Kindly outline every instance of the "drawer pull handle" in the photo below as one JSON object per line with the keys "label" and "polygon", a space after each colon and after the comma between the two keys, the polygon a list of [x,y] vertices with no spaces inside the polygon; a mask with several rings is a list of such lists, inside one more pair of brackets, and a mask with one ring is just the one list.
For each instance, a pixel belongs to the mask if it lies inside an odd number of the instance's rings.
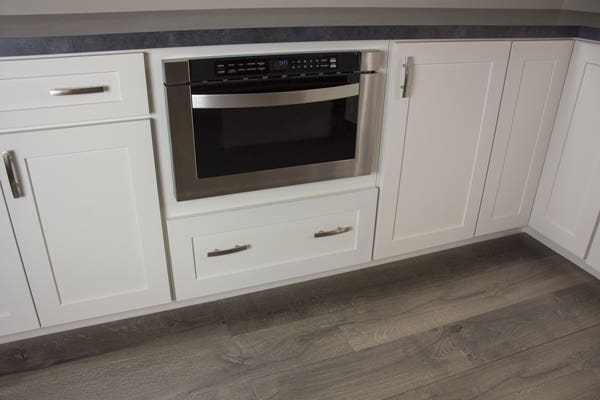
{"label": "drawer pull handle", "polygon": [[352,230],[352,226],[348,226],[346,227],[337,227],[336,229],[328,231],[324,231],[322,230],[316,233],[314,233],[314,237],[317,238],[325,237],[330,236],[336,235],[348,232],[348,231]]}
{"label": "drawer pull handle", "polygon": [[232,248],[222,250],[216,249],[207,253],[207,257],[212,257],[226,255],[235,253],[247,250],[251,247],[249,243],[244,245],[236,245]]}
{"label": "drawer pull handle", "polygon": [[17,169],[14,160],[13,151],[7,151],[3,153],[3,159],[7,174],[12,193],[15,199],[22,197],[23,193],[22,189],[18,175]]}
{"label": "drawer pull handle", "polygon": [[83,94],[101,93],[107,91],[108,88],[105,86],[96,86],[92,87],[72,88],[61,88],[51,89],[49,92],[50,96],[80,95]]}

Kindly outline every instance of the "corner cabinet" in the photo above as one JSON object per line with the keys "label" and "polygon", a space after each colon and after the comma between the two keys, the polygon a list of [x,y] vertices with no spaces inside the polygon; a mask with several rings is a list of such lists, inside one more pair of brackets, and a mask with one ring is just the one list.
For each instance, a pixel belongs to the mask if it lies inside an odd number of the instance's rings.
{"label": "corner cabinet", "polygon": [[511,43],[507,41],[485,42],[404,43],[393,43],[391,47],[384,119],[380,183],[381,190],[374,253],[374,258],[379,259],[473,237],[475,229],[494,133]]}
{"label": "corner cabinet", "polygon": [[13,233],[12,227],[4,199],[2,187],[0,187],[0,303],[0,336],[27,330],[38,328],[39,324],[22,264],[20,256]]}
{"label": "corner cabinet", "polygon": [[561,41],[533,41],[513,42],[496,130],[477,227],[476,235],[482,235],[527,225],[532,209],[565,79],[573,46],[573,40]]}
{"label": "corner cabinet", "polygon": [[[170,295],[158,198],[152,140],[149,120],[132,121],[0,135],[0,150],[5,158],[5,166],[0,173],[0,179],[27,277],[42,326],[60,324],[170,302]],[[6,216],[2,214],[4,230]],[[3,239],[3,250],[7,242]]]}
{"label": "corner cabinet", "polygon": [[600,46],[595,44],[576,42],[556,121],[533,210],[530,223],[535,230],[581,259],[585,259],[595,229],[598,223],[600,206]]}

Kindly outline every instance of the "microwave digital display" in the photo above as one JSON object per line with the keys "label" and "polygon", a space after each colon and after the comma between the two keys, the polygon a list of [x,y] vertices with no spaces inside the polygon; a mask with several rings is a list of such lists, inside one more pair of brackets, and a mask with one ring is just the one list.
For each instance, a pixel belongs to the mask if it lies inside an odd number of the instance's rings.
{"label": "microwave digital display", "polygon": [[276,60],[271,60],[270,65],[270,70],[273,71],[285,71],[288,69],[289,63],[288,59],[274,59]]}

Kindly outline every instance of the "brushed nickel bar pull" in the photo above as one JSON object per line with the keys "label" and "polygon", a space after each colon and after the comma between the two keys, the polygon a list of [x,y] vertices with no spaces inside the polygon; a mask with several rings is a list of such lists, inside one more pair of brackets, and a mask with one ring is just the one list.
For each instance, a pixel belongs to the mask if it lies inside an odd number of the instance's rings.
{"label": "brushed nickel bar pull", "polygon": [[409,75],[409,57],[405,57],[404,62],[402,66],[404,70],[404,77],[402,85],[400,86],[401,90],[401,97],[406,99],[407,95],[407,90]]}
{"label": "brushed nickel bar pull", "polygon": [[348,226],[346,227],[337,227],[336,229],[328,231],[322,231],[322,230],[316,233],[314,233],[314,237],[317,238],[325,237],[330,236],[336,235],[348,232],[348,231],[352,230],[352,226]]}
{"label": "brushed nickel bar pull", "polygon": [[85,94],[100,93],[105,92],[108,88],[105,86],[92,86],[94,87],[71,88],[61,88],[51,89],[49,92],[50,96],[78,95]]}
{"label": "brushed nickel bar pull", "polygon": [[13,156],[13,151],[7,151],[3,153],[3,159],[12,193],[15,199],[22,197],[23,193]]}
{"label": "brushed nickel bar pull", "polygon": [[250,249],[250,244],[247,244],[243,245],[236,245],[232,248],[222,250],[216,249],[207,253],[207,257],[213,257],[231,254],[243,251]]}

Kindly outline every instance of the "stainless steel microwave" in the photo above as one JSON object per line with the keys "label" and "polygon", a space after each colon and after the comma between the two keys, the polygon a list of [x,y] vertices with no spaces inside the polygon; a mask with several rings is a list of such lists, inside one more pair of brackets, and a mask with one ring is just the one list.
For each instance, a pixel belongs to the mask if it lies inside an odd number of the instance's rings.
{"label": "stainless steel microwave", "polygon": [[362,175],[372,173],[380,135],[384,80],[379,71],[382,55],[380,51],[362,52],[330,52],[232,57],[172,61],[164,63],[176,195],[177,201]]}

